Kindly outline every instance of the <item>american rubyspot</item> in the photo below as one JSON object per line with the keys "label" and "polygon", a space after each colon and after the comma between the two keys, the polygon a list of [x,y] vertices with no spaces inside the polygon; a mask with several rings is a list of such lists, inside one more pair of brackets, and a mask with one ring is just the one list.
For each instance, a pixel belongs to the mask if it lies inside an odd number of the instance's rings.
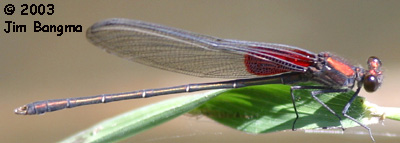
{"label": "american rubyspot", "polygon": [[126,59],[154,67],[180,73],[202,77],[227,78],[241,78],[241,79],[218,82],[191,84],[165,88],[150,89],[113,94],[106,94],[94,96],[39,101],[28,104],[15,109],[15,114],[29,115],[38,114],[86,105],[138,98],[144,98],[163,95],[213,89],[232,88],[238,88],[248,86],[266,84],[287,84],[291,85],[297,83],[311,81],[319,84],[319,86],[304,86],[292,85],[291,90],[291,96],[296,117],[292,126],[293,131],[298,117],[293,91],[301,89],[316,89],[311,92],[311,96],[340,120],[342,118],[316,96],[320,94],[335,92],[347,92],[355,88],[355,92],[342,111],[343,116],[357,123],[368,130],[372,141],[373,139],[370,128],[348,115],[347,112],[352,102],[358,95],[362,87],[368,92],[375,92],[380,86],[383,79],[381,67],[382,63],[377,57],[372,56],[367,61],[368,69],[351,65],[341,58],[326,52],[317,54],[292,46],[280,44],[253,42],[225,39],[202,35],[186,31],[155,24],[135,20],[119,19],[110,19],[95,24],[87,30],[87,37],[92,43],[110,53]]}

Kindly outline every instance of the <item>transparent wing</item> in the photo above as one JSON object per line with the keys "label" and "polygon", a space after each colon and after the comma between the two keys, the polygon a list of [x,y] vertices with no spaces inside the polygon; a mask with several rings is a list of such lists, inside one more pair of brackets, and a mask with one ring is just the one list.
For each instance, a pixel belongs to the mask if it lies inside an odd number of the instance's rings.
{"label": "transparent wing", "polygon": [[230,78],[247,78],[259,76],[277,74],[285,72],[304,72],[306,67],[313,61],[315,57],[313,53],[291,46],[278,44],[251,42],[216,38],[155,24],[135,20],[121,19],[110,19],[95,24],[87,30],[87,37],[92,43],[110,53],[126,59],[150,66],[170,71],[201,77]]}

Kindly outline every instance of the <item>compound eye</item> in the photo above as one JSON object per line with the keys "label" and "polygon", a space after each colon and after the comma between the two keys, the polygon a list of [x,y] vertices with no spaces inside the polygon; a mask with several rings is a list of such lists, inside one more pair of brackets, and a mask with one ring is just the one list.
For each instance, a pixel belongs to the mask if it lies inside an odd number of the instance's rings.
{"label": "compound eye", "polygon": [[366,75],[364,78],[364,89],[368,92],[373,92],[377,90],[380,86],[381,84],[376,76],[372,75]]}
{"label": "compound eye", "polygon": [[382,66],[382,62],[376,57],[374,56],[370,56],[372,57],[369,57],[368,61],[367,61],[369,69],[371,70],[372,69],[376,70],[380,70],[381,66]]}

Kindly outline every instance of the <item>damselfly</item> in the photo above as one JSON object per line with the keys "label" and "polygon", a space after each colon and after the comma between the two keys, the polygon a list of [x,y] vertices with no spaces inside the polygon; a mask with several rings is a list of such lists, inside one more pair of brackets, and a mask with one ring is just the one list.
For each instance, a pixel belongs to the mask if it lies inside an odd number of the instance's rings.
{"label": "damselfly", "polygon": [[291,86],[291,96],[296,117],[292,126],[293,131],[298,117],[293,91],[300,89],[317,89],[311,92],[311,96],[341,121],[341,117],[317,97],[320,93],[347,92],[355,88],[355,92],[343,109],[342,114],[347,118],[357,123],[368,130],[372,140],[373,140],[370,128],[348,115],[347,112],[351,104],[358,95],[362,87],[368,92],[375,92],[380,86],[383,79],[381,67],[382,63],[377,57],[372,56],[367,60],[368,70],[347,63],[344,59],[326,52],[317,54],[292,46],[280,44],[255,42],[216,38],[156,24],[134,20],[120,19],[110,19],[95,24],[87,30],[87,38],[95,45],[114,55],[143,64],[165,70],[201,77],[224,78],[237,78],[233,80],[218,82],[191,84],[164,88],[150,89],[113,94],[106,94],[94,96],[39,101],[28,104],[15,109],[15,114],[29,115],[55,111],[66,108],[72,108],[77,106],[111,102],[130,99],[151,97],[155,96],[204,90],[228,88],[238,88],[248,86],[266,84],[286,84],[291,85],[297,83],[310,81],[320,84],[320,86]]}

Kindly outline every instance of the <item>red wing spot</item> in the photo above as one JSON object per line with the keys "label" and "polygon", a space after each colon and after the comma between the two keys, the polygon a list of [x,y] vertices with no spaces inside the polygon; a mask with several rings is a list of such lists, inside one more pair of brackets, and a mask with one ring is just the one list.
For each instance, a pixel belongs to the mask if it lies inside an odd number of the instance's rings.
{"label": "red wing spot", "polygon": [[[267,57],[264,55],[268,55],[273,57],[274,58],[286,61],[296,65],[306,67],[310,66],[313,62],[313,58],[316,56],[307,52],[296,49],[289,50],[287,49],[269,49],[261,47],[254,47],[252,48],[257,48],[262,50],[266,52],[256,53],[250,53],[252,54],[261,57]],[[279,64],[274,62],[268,61],[248,55],[245,55],[245,61],[244,61],[248,72],[249,72],[256,75],[272,75],[290,71],[294,70]],[[270,58],[265,58],[268,59],[272,59]]]}
{"label": "red wing spot", "polygon": [[307,56],[311,58],[315,58],[315,55],[313,54],[311,54],[307,52],[297,49],[292,49],[294,50],[290,50],[290,51],[298,53],[302,55]]}
{"label": "red wing spot", "polygon": [[[307,53],[303,51],[301,51],[297,49],[290,50],[278,49],[263,49],[267,52],[263,53],[269,55],[276,57],[276,58],[288,61],[296,65],[307,67],[310,66],[313,62],[314,61],[310,59],[316,56]],[[294,54],[287,51],[295,52],[300,54]],[[280,54],[275,54],[271,53],[272,52],[278,53]],[[264,57],[265,56],[259,55],[260,57]],[[308,56],[309,57],[304,57],[304,56]],[[258,48],[260,48],[259,46]],[[269,50],[270,52],[268,52]]]}
{"label": "red wing spot", "polygon": [[248,72],[253,74],[256,75],[264,76],[269,75],[273,75],[281,73],[287,72],[290,70],[286,70],[280,65],[267,61],[251,56],[247,55],[245,55],[245,59],[244,63]]}

